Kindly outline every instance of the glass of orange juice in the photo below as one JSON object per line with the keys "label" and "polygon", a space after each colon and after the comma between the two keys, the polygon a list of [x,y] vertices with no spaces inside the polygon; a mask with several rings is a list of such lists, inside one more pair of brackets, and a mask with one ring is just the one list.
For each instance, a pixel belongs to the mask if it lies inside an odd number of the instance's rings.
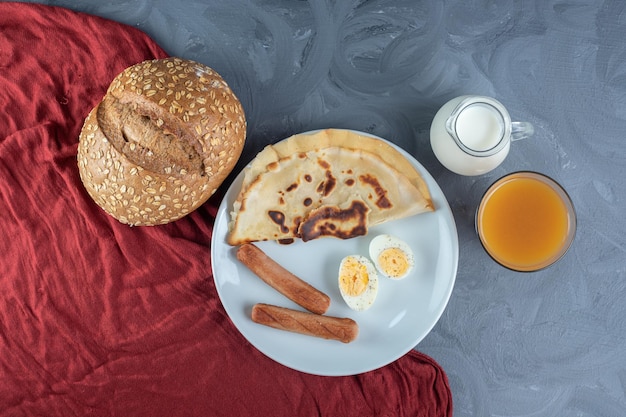
{"label": "glass of orange juice", "polygon": [[536,271],[553,264],[565,254],[573,241],[576,229],[576,215],[571,199],[564,189],[554,180],[542,174],[523,170],[504,176],[491,185],[485,193],[476,212],[476,229],[483,247],[492,258],[503,266],[512,270],[524,272]]}

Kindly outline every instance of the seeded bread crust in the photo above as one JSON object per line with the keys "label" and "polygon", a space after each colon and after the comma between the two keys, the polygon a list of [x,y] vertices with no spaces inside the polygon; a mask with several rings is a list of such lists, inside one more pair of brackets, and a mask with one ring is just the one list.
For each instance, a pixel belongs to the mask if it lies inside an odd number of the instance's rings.
{"label": "seeded bread crust", "polygon": [[78,165],[81,179],[89,194],[100,207],[122,223],[138,226],[165,224],[178,219],[195,210],[210,197],[233,169],[242,152],[246,134],[246,120],[241,104],[220,75],[208,67],[196,62],[177,58],[169,58],[142,62],[126,69],[114,79],[101,102],[92,110],[86,119],[79,138]]}

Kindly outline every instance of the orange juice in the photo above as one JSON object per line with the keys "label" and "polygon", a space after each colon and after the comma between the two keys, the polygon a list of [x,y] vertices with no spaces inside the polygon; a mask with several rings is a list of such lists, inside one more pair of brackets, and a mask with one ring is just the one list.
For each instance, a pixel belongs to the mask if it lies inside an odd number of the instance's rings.
{"label": "orange juice", "polygon": [[573,206],[566,192],[555,182],[546,176],[531,172],[519,172],[507,176],[495,182],[484,195],[477,212],[476,227],[482,243],[489,255],[505,267],[519,271],[534,271],[545,267],[555,262],[566,252],[573,239],[575,228],[575,216]]}

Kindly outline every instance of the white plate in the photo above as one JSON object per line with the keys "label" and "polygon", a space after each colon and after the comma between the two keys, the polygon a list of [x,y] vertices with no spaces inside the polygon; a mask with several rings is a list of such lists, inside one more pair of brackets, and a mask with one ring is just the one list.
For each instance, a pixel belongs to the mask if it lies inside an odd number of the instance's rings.
{"label": "white plate", "polygon": [[[236,259],[233,248],[226,243],[231,207],[240,190],[244,173],[239,174],[228,190],[219,208],[214,226],[211,253],[215,284],[225,310],[242,335],[263,354],[288,367],[311,374],[331,376],[353,375],[376,369],[395,361],[417,345],[432,329],[445,309],[454,285],[458,262],[458,238],[453,215],[442,191],[430,174],[407,152],[392,144],[418,169],[428,184],[436,211],[386,223],[370,228],[368,235],[347,240],[324,238],[304,243],[299,241],[289,245],[282,245],[275,242],[259,242],[258,246],[281,265],[330,296],[331,302],[327,315],[352,318],[360,326],[357,340],[347,344],[278,330],[254,323],[250,317],[251,309],[254,304],[261,302],[302,310],[299,306],[277,292],[262,281]],[[381,233],[389,233],[406,241],[416,253],[416,266],[408,277],[399,281],[393,281],[380,277],[378,296],[373,306],[365,312],[356,312],[348,308],[341,297],[337,284],[338,265],[344,256],[351,254],[368,255],[368,244],[372,238]],[[361,132],[354,133],[371,136]]]}

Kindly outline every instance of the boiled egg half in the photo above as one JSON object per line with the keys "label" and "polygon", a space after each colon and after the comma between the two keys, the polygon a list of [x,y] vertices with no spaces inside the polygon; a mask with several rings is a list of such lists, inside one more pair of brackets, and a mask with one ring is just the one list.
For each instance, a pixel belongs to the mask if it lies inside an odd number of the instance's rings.
{"label": "boiled egg half", "polygon": [[339,270],[339,288],[343,299],[350,308],[357,311],[363,311],[371,307],[375,300],[378,292],[378,276],[375,268],[371,261],[365,257],[358,255],[349,255],[342,259]]}
{"label": "boiled egg half", "polygon": [[386,234],[376,236],[370,243],[369,248],[369,254],[378,271],[385,276],[392,279],[401,279],[406,277],[414,267],[415,261],[413,252],[407,243],[396,237]]}

